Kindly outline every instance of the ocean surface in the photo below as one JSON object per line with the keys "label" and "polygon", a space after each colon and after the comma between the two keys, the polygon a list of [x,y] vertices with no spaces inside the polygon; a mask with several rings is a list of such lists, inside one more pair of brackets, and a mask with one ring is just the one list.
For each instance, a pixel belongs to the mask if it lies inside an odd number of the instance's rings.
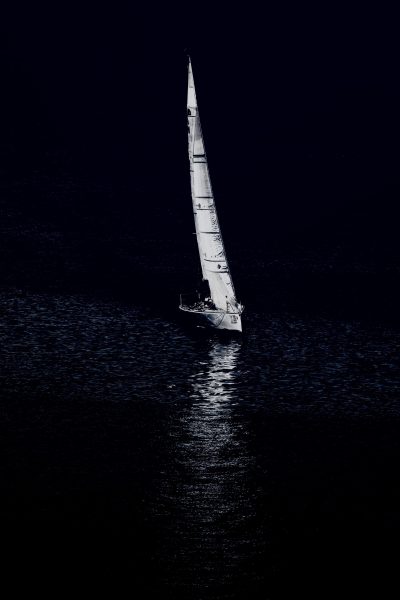
{"label": "ocean surface", "polygon": [[339,228],[341,220],[289,234],[283,220],[274,235],[274,218],[256,220],[253,213],[240,218],[221,202],[220,216],[234,280],[245,308],[241,338],[187,328],[178,316],[179,293],[195,289],[199,267],[188,195],[151,202],[150,194],[59,172],[47,164],[22,176],[18,164],[2,175],[0,194],[0,501],[2,573],[14,586],[50,592],[51,596],[106,593],[111,597],[154,597],[189,600],[359,597],[375,587],[376,597],[389,597],[382,587],[397,585],[399,520],[400,398],[399,257],[394,225],[354,219],[350,234]]}
{"label": "ocean surface", "polygon": [[184,328],[175,310],[160,312],[128,301],[82,293],[9,289],[3,289],[0,296],[1,432],[1,498],[2,544],[6,557],[3,567],[18,587],[22,583],[51,587],[56,595],[65,587],[89,591],[122,586],[127,597],[196,598],[286,598],[298,593],[310,597],[354,597],[375,585],[379,591],[394,574],[398,559],[390,548],[400,535],[399,504],[400,331],[389,326],[353,320],[247,310],[244,317],[244,336],[231,338]]}

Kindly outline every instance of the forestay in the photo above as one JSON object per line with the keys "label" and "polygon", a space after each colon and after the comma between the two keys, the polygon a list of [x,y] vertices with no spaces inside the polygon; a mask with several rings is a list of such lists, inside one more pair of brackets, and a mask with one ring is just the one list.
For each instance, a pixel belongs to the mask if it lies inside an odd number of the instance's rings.
{"label": "forestay", "polygon": [[230,312],[240,312],[240,306],[236,300],[234,288],[227,261],[218,220],[212,189],[204,143],[201,127],[191,63],[189,59],[187,110],[188,114],[188,137],[191,183],[191,189],[196,233],[201,263],[203,279],[208,281],[212,300],[217,308]]}

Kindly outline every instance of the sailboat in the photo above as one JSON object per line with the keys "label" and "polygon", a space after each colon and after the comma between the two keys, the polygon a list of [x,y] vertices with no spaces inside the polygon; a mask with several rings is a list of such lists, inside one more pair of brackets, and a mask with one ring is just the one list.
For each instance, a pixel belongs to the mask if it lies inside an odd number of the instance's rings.
{"label": "sailboat", "polygon": [[237,300],[223,242],[214,200],[196,96],[191,60],[189,57],[188,72],[187,113],[188,129],[188,146],[190,169],[191,189],[195,226],[203,280],[203,292],[197,292],[197,297],[188,300],[186,296],[181,294],[179,309],[196,319],[199,326],[207,326],[221,330],[242,331],[241,315],[243,311],[243,305]]}

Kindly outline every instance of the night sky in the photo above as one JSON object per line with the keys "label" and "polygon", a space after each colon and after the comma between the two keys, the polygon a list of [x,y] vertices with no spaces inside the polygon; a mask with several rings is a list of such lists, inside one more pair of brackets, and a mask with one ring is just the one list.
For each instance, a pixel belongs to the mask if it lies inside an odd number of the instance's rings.
{"label": "night sky", "polygon": [[[98,188],[113,189],[113,200],[82,194],[76,204],[36,206],[60,218],[99,211],[132,223],[133,228],[160,231],[169,226],[164,236],[174,239],[191,226],[186,127],[186,48],[191,54],[213,186],[228,248],[229,239],[268,248],[275,245],[295,258],[298,248],[329,261],[339,253],[343,262],[362,264],[360,269],[396,270],[400,253],[397,231],[400,121],[399,116],[398,40],[394,16],[376,9],[342,7],[264,6],[203,5],[194,7],[148,5],[146,9],[135,5],[57,6],[8,8],[1,22],[1,69],[0,152],[5,178],[24,179],[34,171],[57,183],[60,172],[89,181]],[[181,215],[184,223],[169,216],[171,211]]]}

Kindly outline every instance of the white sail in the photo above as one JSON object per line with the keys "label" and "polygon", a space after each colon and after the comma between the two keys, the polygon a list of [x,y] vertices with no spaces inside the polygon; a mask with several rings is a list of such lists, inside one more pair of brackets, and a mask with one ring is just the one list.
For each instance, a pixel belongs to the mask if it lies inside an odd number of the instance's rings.
{"label": "white sail", "polygon": [[216,308],[231,312],[241,312],[241,307],[236,300],[234,288],[230,273],[223,243],[213,195],[198,108],[191,64],[189,59],[187,108],[188,120],[188,139],[191,181],[191,189],[196,233],[202,270],[203,279],[208,281],[212,300]]}

